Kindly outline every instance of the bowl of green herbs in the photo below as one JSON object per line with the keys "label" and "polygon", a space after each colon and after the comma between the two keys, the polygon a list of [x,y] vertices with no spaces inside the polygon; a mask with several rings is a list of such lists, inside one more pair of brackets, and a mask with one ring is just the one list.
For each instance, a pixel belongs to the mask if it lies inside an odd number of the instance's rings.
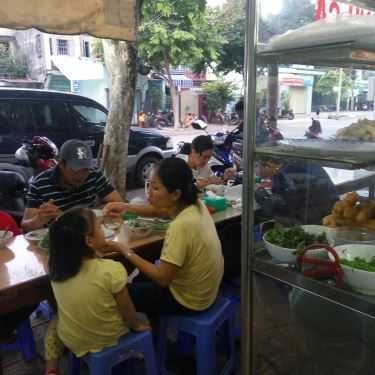
{"label": "bowl of green herbs", "polygon": [[335,249],[340,259],[341,266],[344,273],[344,282],[354,290],[367,295],[375,295],[375,245],[363,244],[348,244],[346,245],[336,246]]}
{"label": "bowl of green herbs", "polygon": [[[268,231],[264,234],[263,239],[266,249],[273,258],[284,263],[294,263],[296,260],[296,254],[298,250],[301,250],[306,247],[313,244],[326,244],[330,243],[329,228],[318,225],[303,225],[301,226],[295,226],[288,228],[274,228]],[[319,252],[319,249],[314,252]]]}

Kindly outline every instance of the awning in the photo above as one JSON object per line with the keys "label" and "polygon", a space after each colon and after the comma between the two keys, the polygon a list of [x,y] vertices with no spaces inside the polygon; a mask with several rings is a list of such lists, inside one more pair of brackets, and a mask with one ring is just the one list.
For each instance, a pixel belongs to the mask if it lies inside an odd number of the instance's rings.
{"label": "awning", "polygon": [[193,81],[189,78],[187,77],[183,74],[172,74],[172,79],[175,85],[176,86],[180,88],[192,88],[193,86]]}
{"label": "awning", "polygon": [[59,69],[62,74],[66,76],[69,80],[73,81],[75,80],[79,81],[90,80],[99,80],[104,78],[104,70],[102,62],[95,62],[88,59],[81,59],[76,57],[64,56],[53,56],[52,59],[53,64]]}
{"label": "awning", "polygon": [[22,29],[34,27],[48,33],[65,34],[82,34],[87,33],[102,38],[107,38],[134,41],[136,36],[136,0],[2,0],[0,12],[0,26],[13,29]]}

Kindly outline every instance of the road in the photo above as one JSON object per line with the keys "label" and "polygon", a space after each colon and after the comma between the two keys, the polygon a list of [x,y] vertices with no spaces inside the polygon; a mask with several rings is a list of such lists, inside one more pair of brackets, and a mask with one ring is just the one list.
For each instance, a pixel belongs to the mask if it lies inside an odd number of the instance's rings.
{"label": "road", "polygon": [[[338,119],[331,119],[327,117],[335,114],[333,113],[321,113],[318,119],[315,115],[313,116],[321,122],[322,130],[322,137],[328,139],[335,136],[337,130],[343,127],[348,126],[359,119],[366,118],[373,120],[375,117],[373,112],[341,112]],[[305,131],[311,124],[311,116],[298,116],[293,120],[282,119],[278,120],[278,126],[285,139],[286,138],[304,138]],[[181,129],[165,128],[162,130],[155,130],[172,138],[175,145],[182,141],[190,142],[197,136],[203,134],[207,134],[206,132],[190,128],[186,129]],[[218,132],[223,132],[230,131],[235,127],[231,126],[209,124],[207,129],[208,134],[214,134]],[[144,197],[144,188],[128,190],[128,199],[132,199],[135,197]]]}

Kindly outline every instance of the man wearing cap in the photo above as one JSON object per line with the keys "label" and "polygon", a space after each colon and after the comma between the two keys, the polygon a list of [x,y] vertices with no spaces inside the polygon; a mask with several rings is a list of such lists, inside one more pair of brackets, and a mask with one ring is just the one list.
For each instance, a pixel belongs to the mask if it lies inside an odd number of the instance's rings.
{"label": "man wearing cap", "polygon": [[90,147],[82,141],[74,139],[68,141],[63,144],[60,150],[60,160],[57,166],[39,174],[31,183],[26,197],[27,203],[22,222],[22,226],[25,231],[35,230],[44,226],[51,220],[55,218],[64,211],[70,208],[78,206],[89,207],[94,207],[101,203],[118,202],[123,201],[119,193],[111,185],[101,171],[94,169],[92,152]]}

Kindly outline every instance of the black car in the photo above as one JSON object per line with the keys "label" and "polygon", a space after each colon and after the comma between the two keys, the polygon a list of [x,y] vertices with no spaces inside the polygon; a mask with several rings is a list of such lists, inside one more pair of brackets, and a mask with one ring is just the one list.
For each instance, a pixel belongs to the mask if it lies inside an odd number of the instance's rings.
{"label": "black car", "polygon": [[[0,162],[12,162],[14,158],[14,153],[24,140],[36,135],[49,137],[59,148],[66,140],[74,138],[86,141],[93,149],[95,156],[103,139],[108,112],[105,107],[93,100],[85,97],[69,93],[30,89],[0,88]],[[173,155],[174,149],[171,139],[153,130],[142,129],[135,127],[131,127],[129,137],[129,144],[128,171],[131,175],[131,179],[138,185],[143,185],[150,169],[157,160]]]}

